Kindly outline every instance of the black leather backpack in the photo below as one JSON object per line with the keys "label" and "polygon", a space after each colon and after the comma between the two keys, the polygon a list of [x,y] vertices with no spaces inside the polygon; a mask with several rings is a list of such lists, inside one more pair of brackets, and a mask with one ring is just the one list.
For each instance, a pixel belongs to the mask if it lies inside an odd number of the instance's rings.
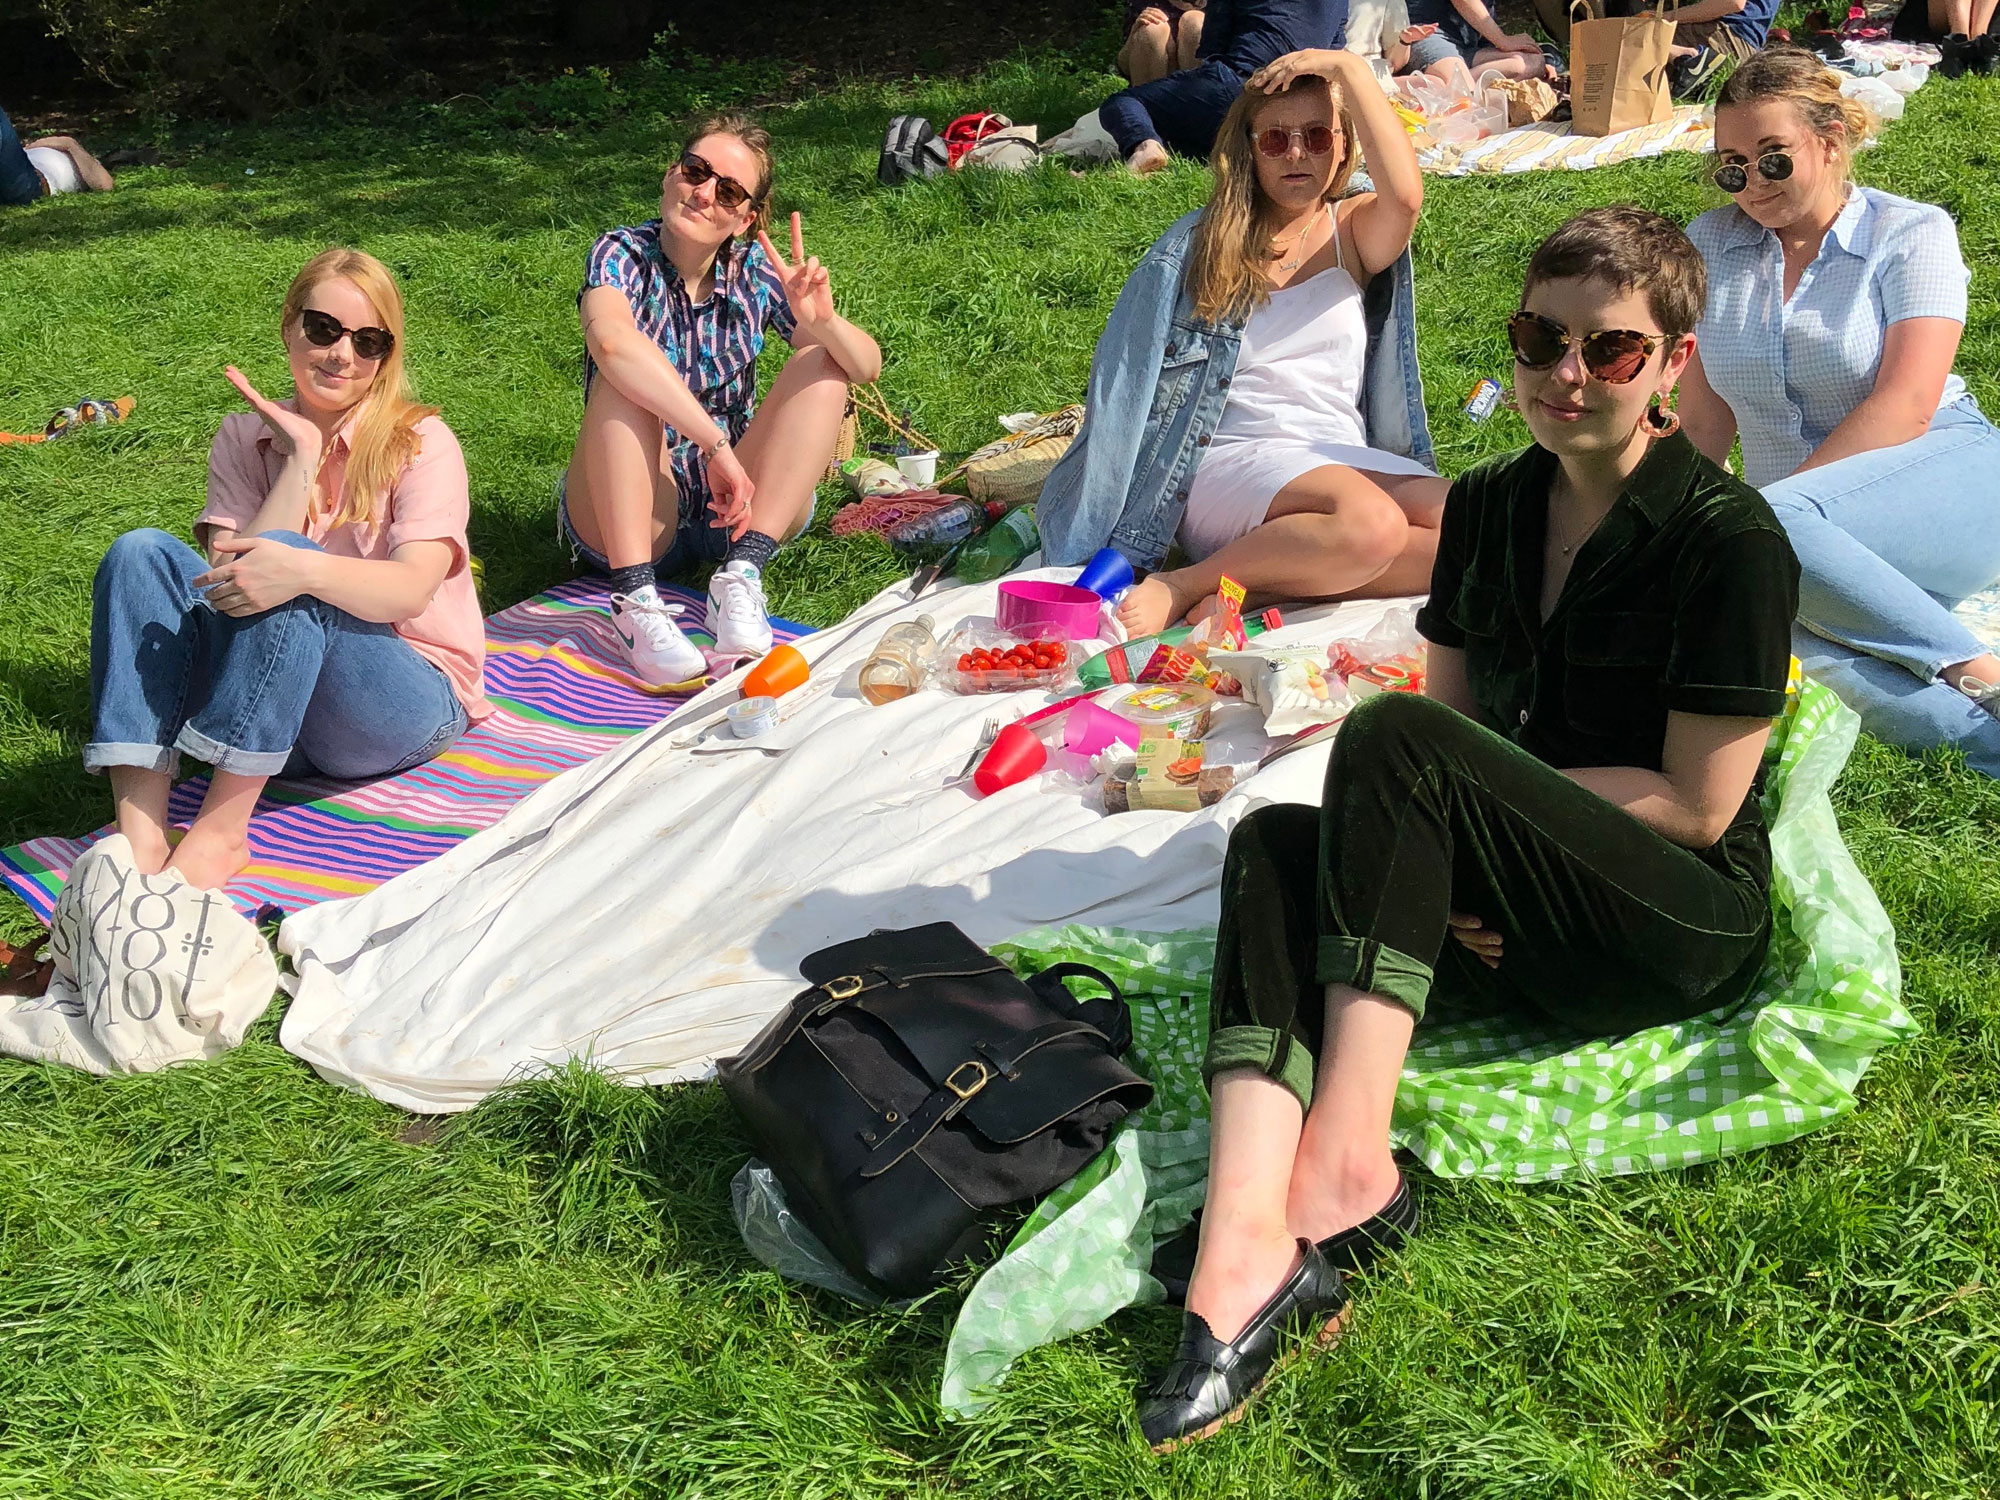
{"label": "black leather backpack", "polygon": [[[1120,1119],[1151,1101],[1152,1086],[1119,1059],[1130,1040],[1129,1016],[1115,984],[1098,969],[1059,964],[1025,983],[949,922],[901,931],[885,930],[808,955],[800,967],[810,984],[741,1054],[717,1064],[723,1087],[798,1216],[849,1269],[892,1296],[907,1296],[930,1288],[984,1246],[996,1210],[1040,1197],[1075,1174],[1100,1150]],[[1091,978],[1104,987],[1109,998],[1079,1005],[1061,984],[1065,976]]]}

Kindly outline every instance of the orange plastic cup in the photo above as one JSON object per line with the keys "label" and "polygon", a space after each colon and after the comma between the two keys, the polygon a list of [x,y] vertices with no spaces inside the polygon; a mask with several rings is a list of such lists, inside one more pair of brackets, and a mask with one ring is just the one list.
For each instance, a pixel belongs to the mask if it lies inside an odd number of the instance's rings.
{"label": "orange plastic cup", "polygon": [[805,684],[809,677],[809,664],[802,654],[789,644],[778,644],[748,671],[740,687],[744,699],[759,696],[779,697]]}

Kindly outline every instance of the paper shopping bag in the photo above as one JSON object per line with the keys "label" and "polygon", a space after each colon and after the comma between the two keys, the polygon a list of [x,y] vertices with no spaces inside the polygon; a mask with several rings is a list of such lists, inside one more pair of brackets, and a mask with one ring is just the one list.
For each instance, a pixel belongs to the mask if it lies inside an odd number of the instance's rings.
{"label": "paper shopping bag", "polygon": [[1668,77],[1678,0],[1660,0],[1657,9],[1627,17],[1596,18],[1584,0],[1575,0],[1571,7],[1570,50],[1572,129],[1575,135],[1599,137],[1663,121],[1671,115],[1672,107]]}

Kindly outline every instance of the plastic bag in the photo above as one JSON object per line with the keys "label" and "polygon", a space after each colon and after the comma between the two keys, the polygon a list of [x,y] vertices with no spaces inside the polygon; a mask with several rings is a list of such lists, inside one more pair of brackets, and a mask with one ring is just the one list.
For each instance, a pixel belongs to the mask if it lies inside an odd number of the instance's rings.
{"label": "plastic bag", "polygon": [[1900,119],[1905,109],[1905,97],[1879,77],[1849,78],[1842,79],[1840,90],[1843,96],[1854,99],[1864,104],[1876,114],[1884,124]]}
{"label": "plastic bag", "polygon": [[1356,700],[1384,690],[1424,692],[1426,643],[1415,627],[1416,607],[1412,605],[1391,610],[1363,637],[1336,641],[1328,650],[1329,664]]}
{"label": "plastic bag", "polygon": [[884,1299],[853,1276],[790,1209],[780,1183],[767,1165],[752,1157],[739,1170],[731,1182],[732,1214],[745,1246],[758,1261],[788,1279],[812,1285],[865,1305],[882,1306]]}
{"label": "plastic bag", "polygon": [[1315,648],[1275,648],[1271,649],[1210,653],[1210,666],[1240,681],[1244,698],[1265,712],[1265,733],[1274,738],[1286,736],[1311,726],[1337,721],[1352,707],[1352,698],[1339,678],[1328,670],[1325,657]]}

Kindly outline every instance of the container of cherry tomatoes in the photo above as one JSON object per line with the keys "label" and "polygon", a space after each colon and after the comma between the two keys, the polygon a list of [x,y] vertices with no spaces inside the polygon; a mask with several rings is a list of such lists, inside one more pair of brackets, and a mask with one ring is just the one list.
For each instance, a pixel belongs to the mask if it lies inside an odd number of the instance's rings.
{"label": "container of cherry tomatoes", "polygon": [[1076,644],[1053,636],[1017,637],[994,628],[961,630],[945,641],[935,661],[934,678],[950,690],[962,694],[1056,688],[1072,678],[1083,653]]}

